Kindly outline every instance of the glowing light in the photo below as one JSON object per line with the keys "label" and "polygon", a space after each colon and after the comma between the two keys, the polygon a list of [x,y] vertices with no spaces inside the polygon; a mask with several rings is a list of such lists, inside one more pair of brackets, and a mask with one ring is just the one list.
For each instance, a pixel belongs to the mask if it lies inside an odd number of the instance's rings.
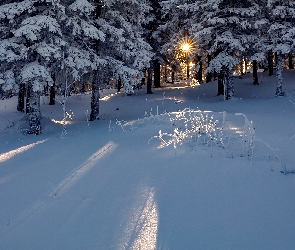
{"label": "glowing light", "polygon": [[189,52],[192,46],[190,43],[186,42],[181,45],[181,49],[185,52]]}
{"label": "glowing light", "polygon": [[38,142],[27,145],[14,150],[12,150],[8,152],[1,154],[0,155],[0,163],[2,163],[12,158],[17,155],[26,151],[36,146],[36,145],[44,143],[44,142],[48,140],[46,139],[47,140],[38,141]]}

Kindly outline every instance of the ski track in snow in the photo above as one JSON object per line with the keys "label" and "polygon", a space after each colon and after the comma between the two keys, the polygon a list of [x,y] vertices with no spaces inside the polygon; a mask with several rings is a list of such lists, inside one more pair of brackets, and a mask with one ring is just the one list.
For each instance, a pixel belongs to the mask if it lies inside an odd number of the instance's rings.
{"label": "ski track in snow", "polygon": [[[49,194],[50,197],[59,197],[66,193],[69,189],[75,185],[82,177],[92,169],[101,158],[114,151],[117,145],[112,142],[108,142],[108,143],[96,152],[91,156],[79,167],[66,178],[59,183]],[[46,199],[40,199],[33,203],[30,207],[26,209],[14,220],[9,220],[7,226],[11,225],[15,227],[23,223],[29,219],[38,212],[42,213],[41,209],[47,210],[56,200]],[[6,179],[0,179],[0,181],[6,182]]]}
{"label": "ski track in snow", "polygon": [[50,196],[60,196],[62,195],[69,189],[80,179],[88,172],[94,167],[98,160],[99,160],[104,156],[114,151],[117,146],[117,145],[112,142],[110,142],[96,152],[84,163],[77,169],[66,178],[59,183],[52,191],[49,195]]}

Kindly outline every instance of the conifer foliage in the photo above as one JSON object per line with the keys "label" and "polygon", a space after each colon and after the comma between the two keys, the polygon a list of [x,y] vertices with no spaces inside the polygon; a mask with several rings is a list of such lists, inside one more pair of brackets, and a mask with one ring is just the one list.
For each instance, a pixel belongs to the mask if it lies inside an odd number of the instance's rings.
{"label": "conifer foliage", "polygon": [[[40,94],[45,85],[51,85],[53,81],[50,74],[49,64],[53,57],[55,60],[61,56],[60,49],[61,44],[60,42],[62,34],[60,26],[57,20],[57,16],[60,10],[59,4],[53,1],[49,1],[25,0],[25,1],[10,3],[0,6],[0,16],[1,20],[8,25],[8,29],[4,32],[1,49],[5,57],[1,57],[0,61],[4,59],[4,77],[7,78],[3,80],[6,84],[5,88],[18,88],[13,84],[6,83],[18,83],[20,85],[25,85],[27,90],[29,115],[29,126],[28,133],[37,134],[41,132]],[[9,76],[9,81],[6,80]]]}
{"label": "conifer foliage", "polygon": [[276,73],[277,81],[276,96],[282,96],[285,94],[283,90],[282,65],[284,56],[293,51],[294,50],[295,40],[295,1],[284,0],[278,1],[272,0],[268,0],[267,7],[269,23],[269,27],[267,33],[270,39],[269,48],[272,52],[276,53],[277,68]]}
{"label": "conifer foliage", "polygon": [[[27,98],[29,128],[28,133],[37,134],[41,133],[40,95],[45,88],[54,84],[52,77],[56,72],[64,76],[61,80],[62,86],[70,79],[69,86],[63,87],[65,95],[74,80],[78,80],[85,74],[90,72],[93,76],[91,111],[91,120],[99,119],[99,85],[108,82],[111,77],[122,80],[126,92],[131,94],[141,75],[143,69],[148,67],[152,55],[150,46],[144,41],[142,24],[149,20],[145,18],[150,10],[149,3],[145,1],[101,0],[28,0],[20,1],[6,0],[0,7],[0,19],[1,23],[0,30],[0,58],[1,66],[0,83],[3,90],[20,90],[20,94],[26,92]],[[23,96],[19,102],[19,110],[23,110]]]}
{"label": "conifer foliage", "polygon": [[[99,94],[101,87],[111,80],[122,84],[127,95],[133,94],[135,88],[141,85],[144,71],[148,70],[149,87],[147,92],[151,94],[151,62],[155,62],[154,83],[155,87],[160,87],[160,61],[167,61],[174,73],[178,65],[187,64],[187,78],[189,78],[189,61],[199,65],[195,68],[197,80],[202,83],[202,72],[205,64],[207,73],[206,81],[211,79],[211,72],[218,76],[218,94],[224,93],[225,99],[234,99],[234,71],[245,59],[253,62],[253,69],[257,69],[260,63],[265,61],[267,54],[269,63],[275,54],[277,78],[276,96],[284,96],[282,72],[285,57],[289,55],[289,64],[293,68],[292,56],[295,44],[295,2],[287,0],[197,0],[86,0],[2,0],[0,6],[0,95],[4,91],[18,94],[18,110],[27,112],[28,127],[27,132],[31,134],[41,134],[40,95],[46,93],[50,86],[50,93],[55,93],[56,86],[66,98],[72,88],[78,89],[76,82],[86,78],[91,82],[92,91],[90,120],[99,120]],[[190,52],[180,49],[181,42],[190,42]],[[258,84],[258,75],[254,73],[254,84]]]}
{"label": "conifer foliage", "polygon": [[253,38],[253,25],[252,21],[254,16],[257,16],[260,10],[259,5],[250,0],[244,1],[222,0],[203,0],[182,6],[182,8],[187,8],[191,13],[191,32],[205,49],[209,55],[215,55],[211,60],[207,71],[222,73],[224,77],[225,93],[226,99],[230,99],[234,97],[234,89],[233,74],[235,66],[239,63],[252,44]]}

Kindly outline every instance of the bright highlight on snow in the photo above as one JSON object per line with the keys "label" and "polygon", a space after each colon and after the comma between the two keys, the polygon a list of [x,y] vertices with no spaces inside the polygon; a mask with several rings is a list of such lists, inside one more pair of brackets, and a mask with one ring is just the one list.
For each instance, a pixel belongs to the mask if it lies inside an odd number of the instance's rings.
{"label": "bright highlight on snow", "polygon": [[144,187],[139,191],[139,195],[145,200],[141,200],[138,205],[138,203],[135,204],[133,209],[131,209],[131,218],[125,230],[124,235],[119,244],[118,249],[126,249],[135,250],[140,249],[145,250],[156,249],[157,245],[157,241],[159,220],[159,214],[157,204],[155,200],[155,189],[153,188]]}
{"label": "bright highlight on snow", "polygon": [[57,124],[65,125],[69,125],[73,123],[72,121],[67,121],[69,120],[63,121],[64,120],[59,121],[54,119],[51,119],[51,121]]}
{"label": "bright highlight on snow", "polygon": [[107,101],[112,97],[118,94],[116,93],[112,93],[114,94],[110,94],[103,97],[98,100],[102,101]]}
{"label": "bright highlight on snow", "polygon": [[158,224],[159,220],[157,205],[155,201],[154,200],[154,190],[152,189],[148,195],[148,198],[140,216],[138,220],[138,221],[136,229],[139,230],[138,234],[130,249],[134,250],[139,249],[145,249],[147,250],[152,249],[156,249],[157,243]]}
{"label": "bright highlight on snow", "polygon": [[48,140],[46,139],[47,140],[38,141],[38,142],[27,145],[14,150],[12,150],[8,152],[1,154],[0,155],[0,163],[2,163],[12,158],[17,155],[26,151],[36,146],[36,145],[44,143],[44,142]]}

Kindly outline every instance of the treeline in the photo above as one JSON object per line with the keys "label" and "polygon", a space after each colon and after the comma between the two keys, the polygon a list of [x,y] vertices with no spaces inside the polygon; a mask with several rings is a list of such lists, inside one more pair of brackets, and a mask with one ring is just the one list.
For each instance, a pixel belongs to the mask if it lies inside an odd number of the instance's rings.
{"label": "treeline", "polygon": [[227,99],[234,97],[234,90],[233,73],[237,67],[245,68],[246,62],[251,62],[254,71],[253,78],[253,83],[258,84],[257,69],[259,64],[268,69],[270,74],[273,74],[275,60],[277,83],[276,96],[284,96],[282,72],[283,62],[287,57],[289,68],[293,68],[292,53],[294,52],[295,32],[295,1],[283,0],[279,1],[275,0],[218,0],[170,0],[162,2],[163,12],[167,20],[167,22],[160,26],[156,34],[163,38],[162,53],[166,52],[167,55],[166,60],[177,64],[180,60],[175,60],[175,56],[179,52],[180,44],[187,40],[192,45],[189,55],[189,59],[197,64],[199,69],[198,75],[199,81],[203,81],[202,72],[202,67],[206,67],[207,77],[207,81],[211,78],[213,73],[218,76],[219,87],[218,94],[225,94]]}
{"label": "treeline", "polygon": [[[292,56],[295,38],[295,1],[255,0],[198,0],[168,0],[164,1],[150,0],[133,1],[123,0],[3,0],[0,6],[0,95],[9,92],[18,94],[18,110],[27,113],[29,126],[28,133],[37,134],[41,133],[40,95],[45,92],[50,95],[50,104],[54,105],[56,92],[66,94],[69,90],[80,92],[88,89],[92,91],[90,120],[99,119],[99,90],[111,80],[116,82],[119,90],[122,86],[127,94],[132,94],[134,88],[141,85],[146,78],[147,93],[152,93],[152,86],[160,87],[160,65],[168,65],[172,70],[172,77],[182,63],[192,61],[197,65],[194,77],[200,82],[216,77],[219,83],[218,94],[224,94],[228,100],[234,97],[234,88],[233,73],[239,67],[243,70],[250,61],[254,67],[253,84],[259,83],[256,72],[259,63],[269,69],[270,75],[274,70],[274,60],[277,79],[276,96],[284,96],[282,76],[282,64],[285,57],[290,57],[289,68],[293,67]],[[189,50],[183,52],[182,43],[189,43]]]}

